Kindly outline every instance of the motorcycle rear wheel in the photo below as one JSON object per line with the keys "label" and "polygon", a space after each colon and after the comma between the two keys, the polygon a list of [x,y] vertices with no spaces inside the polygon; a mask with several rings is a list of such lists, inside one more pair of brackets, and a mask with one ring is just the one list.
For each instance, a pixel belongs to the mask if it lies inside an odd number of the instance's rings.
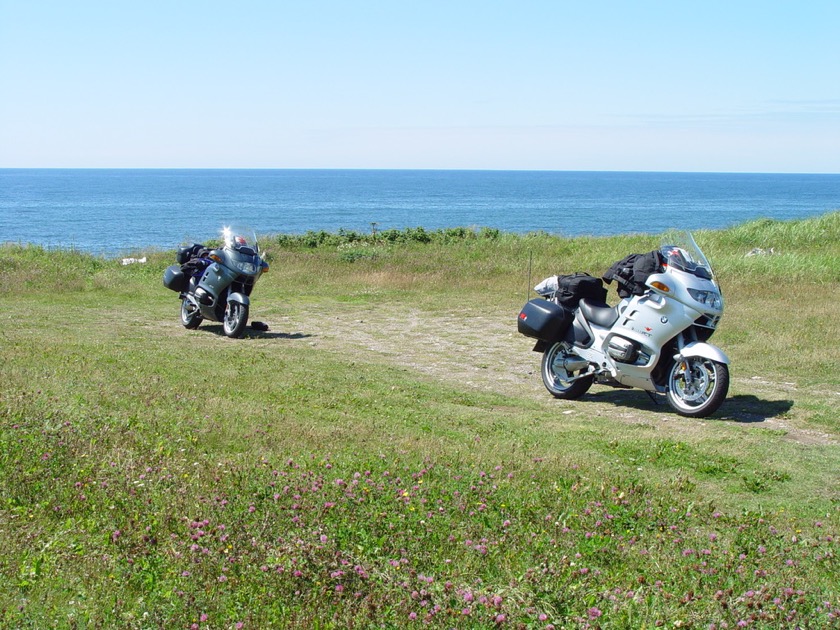
{"label": "motorcycle rear wheel", "polygon": [[249,312],[249,307],[239,302],[231,302],[229,301],[225,308],[223,320],[223,328],[225,335],[231,338],[239,338],[243,336],[247,324]]}
{"label": "motorcycle rear wheel", "polygon": [[674,362],[669,372],[667,398],[669,405],[680,415],[699,418],[711,415],[721,406],[728,392],[729,382],[728,365],[701,357],[689,357]]}
{"label": "motorcycle rear wheel", "polygon": [[181,302],[180,317],[182,325],[188,329],[194,329],[198,327],[203,320],[199,310],[191,305],[193,304],[188,299],[184,298]]}
{"label": "motorcycle rear wheel", "polygon": [[[566,370],[564,364],[565,359],[574,356],[569,354],[563,343],[555,343],[545,350],[541,364],[541,373],[544,386],[553,396],[560,399],[573,400],[581,397],[588,391],[593,383],[593,376],[572,380],[575,374]],[[581,370],[578,375],[584,371]]]}

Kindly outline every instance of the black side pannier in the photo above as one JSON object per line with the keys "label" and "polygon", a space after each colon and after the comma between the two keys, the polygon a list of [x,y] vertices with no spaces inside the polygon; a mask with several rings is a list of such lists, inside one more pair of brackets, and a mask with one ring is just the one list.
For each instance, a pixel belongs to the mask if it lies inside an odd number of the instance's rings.
{"label": "black side pannier", "polygon": [[601,278],[608,284],[615,280],[617,284],[617,292],[620,298],[624,298],[634,295],[641,295],[647,290],[646,283],[648,278],[651,274],[661,272],[664,260],[658,249],[644,254],[631,254],[613,264]]}
{"label": "black side pannier", "polygon": [[180,265],[170,265],[165,271],[163,278],[163,283],[166,288],[181,293],[187,291],[188,287],[189,279],[183,272]]}
{"label": "black side pannier", "polygon": [[598,303],[605,303],[607,292],[601,279],[592,276],[584,272],[579,272],[571,275],[561,275],[557,276],[558,288],[554,297],[561,304],[570,309],[578,308],[580,300],[585,298]]}
{"label": "black side pannier", "polygon": [[526,336],[550,342],[560,341],[565,334],[574,317],[572,312],[566,308],[551,301],[536,297],[525,304],[518,316],[517,323],[518,332]]}

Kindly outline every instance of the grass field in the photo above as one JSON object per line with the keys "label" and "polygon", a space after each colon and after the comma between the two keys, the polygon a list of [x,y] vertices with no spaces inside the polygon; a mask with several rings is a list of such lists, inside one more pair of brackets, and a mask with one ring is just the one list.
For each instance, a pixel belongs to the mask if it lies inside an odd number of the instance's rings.
{"label": "grass field", "polygon": [[[730,395],[719,412],[703,421],[679,417],[638,391],[594,387],[581,401],[556,401],[541,387],[538,356],[516,331],[515,317],[533,284],[553,273],[604,272],[617,258],[656,247],[657,236],[567,239],[544,234],[510,235],[491,230],[401,231],[276,236],[266,241],[271,268],[252,295],[252,319],[268,322],[270,330],[228,340],[214,322],[189,332],[178,322],[178,299],[160,283],[174,252],[148,252],[145,265],[13,244],[0,247],[0,626],[19,628],[394,628],[741,628],[840,628],[840,316],[840,212],[797,222],[758,221],[721,231],[694,233],[720,276],[727,310],[713,341],[732,358]],[[773,254],[747,256],[756,247]]]}

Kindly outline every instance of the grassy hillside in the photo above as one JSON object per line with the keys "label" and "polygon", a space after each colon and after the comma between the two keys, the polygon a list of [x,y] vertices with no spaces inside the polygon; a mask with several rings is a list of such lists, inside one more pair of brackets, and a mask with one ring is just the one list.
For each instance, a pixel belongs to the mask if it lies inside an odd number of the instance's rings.
{"label": "grassy hillside", "polygon": [[[254,289],[252,317],[271,327],[230,341],[213,322],[187,332],[177,320],[178,297],[160,284],[173,252],[148,252],[146,265],[129,265],[77,253],[11,245],[0,247],[0,553],[0,623],[5,627],[246,627],[684,627],[826,627],[839,624],[838,541],[840,534],[840,342],[840,212],[798,222],[758,221],[723,231],[694,233],[721,277],[727,312],[713,340],[732,358],[731,396],[715,416],[701,421],[678,417],[640,392],[596,387],[579,402],[554,401],[542,387],[532,343],[515,333],[515,315],[535,283],[550,274],[585,270],[599,275],[617,258],[656,247],[657,236],[564,239],[543,234],[517,236],[490,230],[405,231],[277,236],[267,241],[272,270]],[[756,247],[773,254],[747,256]]]}

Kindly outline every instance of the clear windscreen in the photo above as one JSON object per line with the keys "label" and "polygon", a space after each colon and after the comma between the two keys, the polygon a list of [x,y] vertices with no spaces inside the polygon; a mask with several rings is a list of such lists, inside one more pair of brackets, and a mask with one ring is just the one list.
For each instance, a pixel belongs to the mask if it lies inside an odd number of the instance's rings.
{"label": "clear windscreen", "polygon": [[712,280],[714,275],[710,264],[690,233],[683,231],[665,233],[660,251],[668,266],[701,278]]}
{"label": "clear windscreen", "polygon": [[256,234],[251,228],[240,226],[225,226],[222,230],[222,239],[224,244],[224,248],[230,250],[246,255],[259,255],[259,247]]}

